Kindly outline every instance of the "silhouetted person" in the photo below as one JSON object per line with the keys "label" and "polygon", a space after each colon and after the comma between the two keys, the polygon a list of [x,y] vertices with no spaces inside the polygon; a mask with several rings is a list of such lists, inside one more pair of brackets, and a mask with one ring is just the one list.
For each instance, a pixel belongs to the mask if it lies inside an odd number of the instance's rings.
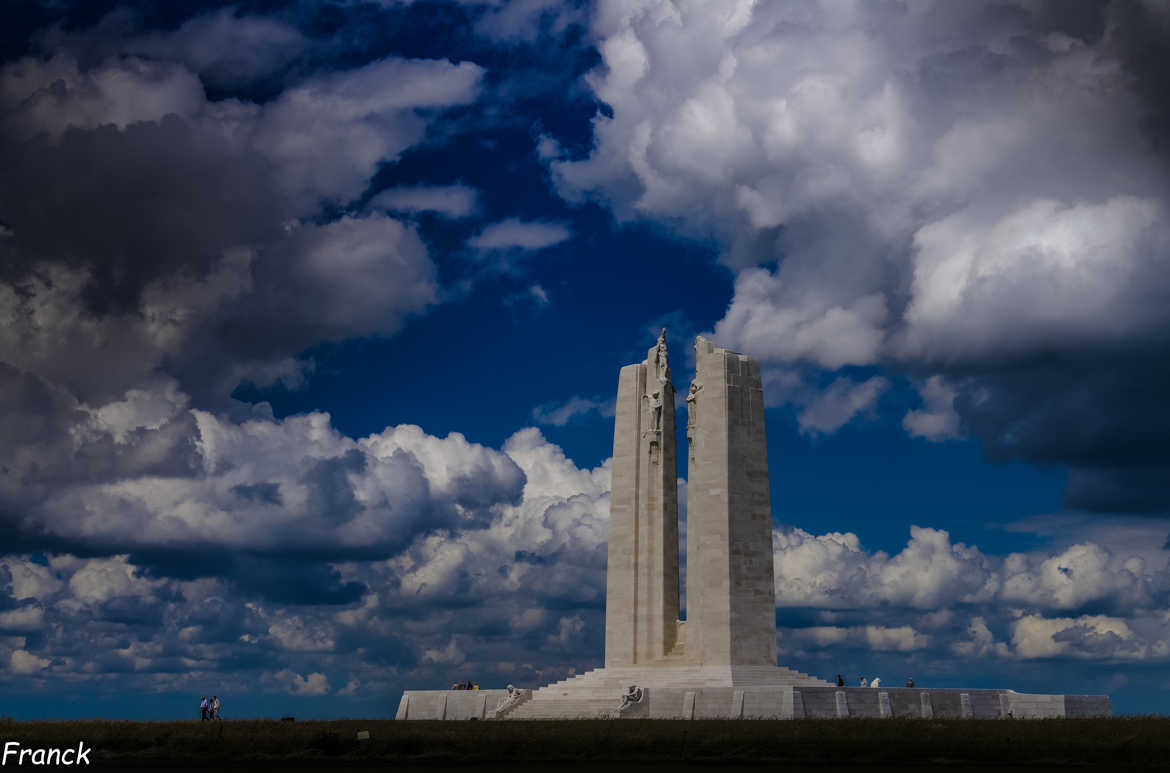
{"label": "silhouetted person", "polygon": [[906,686],[908,688],[914,688],[915,684],[913,679],[914,678],[910,677],[907,679]]}
{"label": "silhouetted person", "polygon": [[838,674],[836,679],[837,687],[844,687],[845,683],[842,675]]}
{"label": "silhouetted person", "polygon": [[211,708],[211,719],[219,720],[221,719],[220,702],[218,696],[212,696],[210,708]]}
{"label": "silhouetted person", "polygon": [[867,687],[868,685],[867,679],[863,676],[859,678],[859,683],[861,687]]}
{"label": "silhouetted person", "polygon": [[201,721],[205,721],[209,719],[209,709],[210,705],[206,696],[201,696],[200,706],[201,714]]}

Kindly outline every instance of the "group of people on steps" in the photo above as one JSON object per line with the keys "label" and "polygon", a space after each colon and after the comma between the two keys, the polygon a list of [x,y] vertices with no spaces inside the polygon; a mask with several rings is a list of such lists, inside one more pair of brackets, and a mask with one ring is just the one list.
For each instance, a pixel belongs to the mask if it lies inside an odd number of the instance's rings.
{"label": "group of people on steps", "polygon": [[[864,676],[859,677],[859,687],[879,687],[881,682],[880,677],[875,677],[872,682],[868,682]],[[838,673],[836,680],[837,687],[845,687],[845,681],[842,675]],[[908,688],[915,688],[915,683],[912,677],[908,677],[905,686]]]}

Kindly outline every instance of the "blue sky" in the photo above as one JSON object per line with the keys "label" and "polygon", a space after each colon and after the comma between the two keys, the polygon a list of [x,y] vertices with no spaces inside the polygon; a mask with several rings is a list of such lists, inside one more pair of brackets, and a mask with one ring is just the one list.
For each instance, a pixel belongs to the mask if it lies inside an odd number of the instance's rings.
{"label": "blue sky", "polygon": [[201,693],[224,695],[225,716],[380,716],[392,713],[403,688],[441,688],[458,679],[537,686],[601,663],[613,397],[619,366],[639,360],[667,326],[676,390],[686,391],[697,333],[759,358],[765,379],[781,662],[820,676],[1112,695],[1118,713],[1170,711],[1170,415],[1165,408],[1170,298],[1165,68],[1170,17],[1159,3],[757,3],[357,0],[329,3],[8,3],[0,23],[0,438],[0,716],[187,717]]}

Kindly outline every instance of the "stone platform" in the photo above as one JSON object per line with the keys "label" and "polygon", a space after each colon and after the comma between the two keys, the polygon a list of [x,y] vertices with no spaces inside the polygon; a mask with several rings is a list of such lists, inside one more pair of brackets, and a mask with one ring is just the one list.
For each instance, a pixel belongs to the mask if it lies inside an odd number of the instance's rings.
{"label": "stone platform", "polygon": [[889,688],[840,688],[789,671],[793,683],[768,686],[702,686],[701,682],[675,687],[641,687],[640,700],[625,702],[623,696],[630,684],[621,685],[619,674],[600,675],[601,670],[523,694],[499,713],[496,705],[505,701],[506,691],[406,691],[400,703],[396,719],[493,719],[526,720],[589,719],[835,719],[864,718],[959,719],[1033,719],[1111,716],[1111,705],[1108,696],[1040,695],[1004,690]]}

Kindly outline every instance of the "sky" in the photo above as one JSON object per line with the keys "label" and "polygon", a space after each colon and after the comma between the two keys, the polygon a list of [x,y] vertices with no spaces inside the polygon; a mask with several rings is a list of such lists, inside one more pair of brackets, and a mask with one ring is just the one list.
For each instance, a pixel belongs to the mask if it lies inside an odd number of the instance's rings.
{"label": "sky", "polygon": [[1170,6],[1161,0],[777,1],[625,0],[370,0],[152,3],[9,0],[0,9],[0,710],[5,717],[194,717],[200,695],[220,694],[224,716],[392,717],[403,689],[443,689],[456,680],[535,687],[601,665],[613,401],[620,366],[639,361],[666,326],[676,392],[686,394],[696,334],[759,359],[766,388],[779,662],[818,676],[1112,696],[1115,713],[1170,713],[1170,71]]}

